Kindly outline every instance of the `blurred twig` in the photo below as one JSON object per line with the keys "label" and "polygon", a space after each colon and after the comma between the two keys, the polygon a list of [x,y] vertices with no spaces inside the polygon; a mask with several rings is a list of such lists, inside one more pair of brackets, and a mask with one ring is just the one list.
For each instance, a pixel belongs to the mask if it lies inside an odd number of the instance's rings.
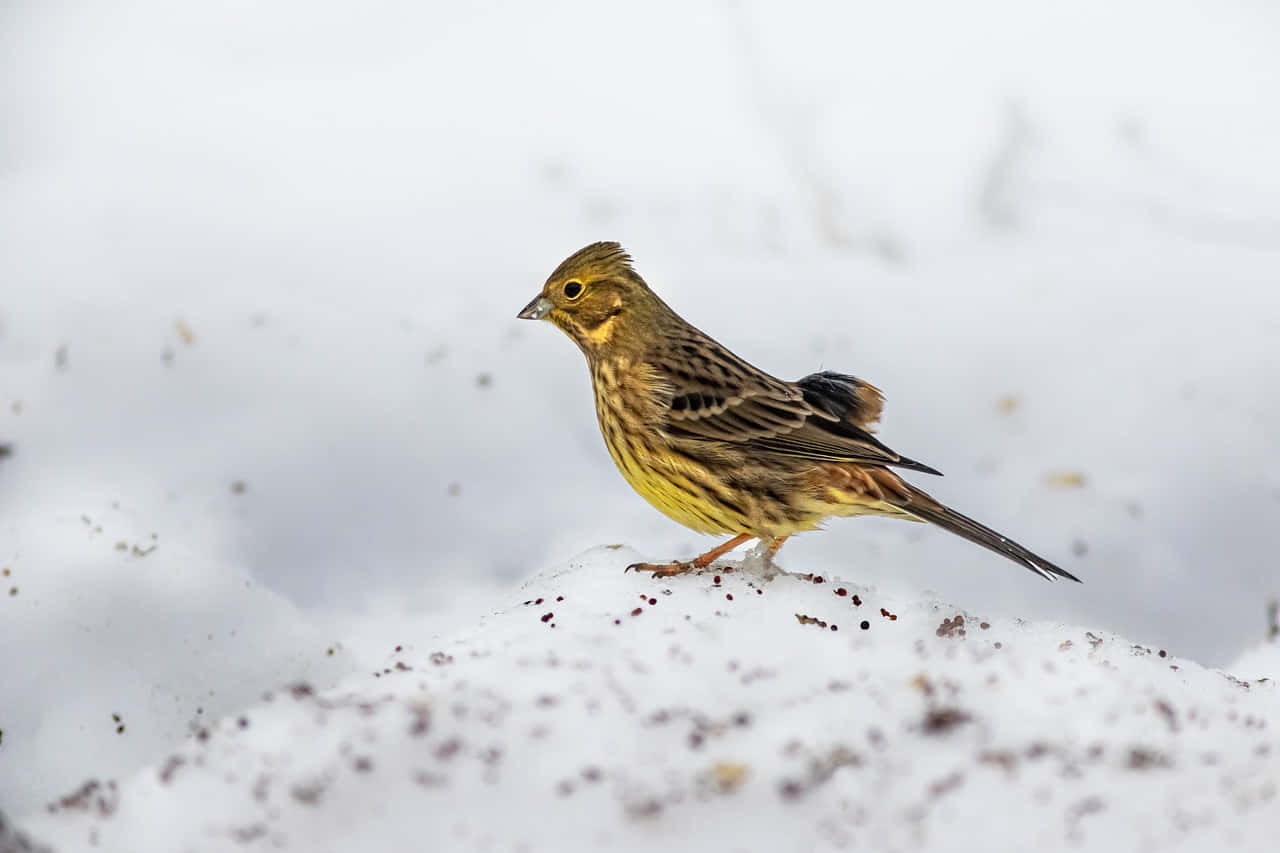
{"label": "blurred twig", "polygon": [[869,223],[853,232],[846,225],[847,216],[841,216],[844,198],[836,188],[836,181],[823,166],[816,129],[824,106],[781,95],[773,84],[742,0],[730,0],[726,6],[747,83],[746,87],[759,113],[763,128],[774,141],[784,161],[809,201],[814,224],[823,242],[834,248],[869,250],[886,262],[900,263],[906,259],[906,251],[901,241],[882,226]]}
{"label": "blurred twig", "polygon": [[1274,641],[1280,636],[1280,599],[1272,599],[1268,604],[1268,639]]}
{"label": "blurred twig", "polygon": [[1016,227],[1019,223],[1017,183],[1028,152],[1035,141],[1035,132],[1024,105],[1019,101],[1009,101],[1006,108],[1004,133],[999,145],[986,169],[978,199],[979,213],[989,226],[1004,229]]}
{"label": "blurred twig", "polygon": [[[1032,183],[1026,173],[1027,154],[1040,139],[1022,104],[1012,101],[1008,110],[1006,135],[986,174],[978,203],[983,218],[994,227],[1016,226],[1020,208],[1033,201],[1081,211],[1111,210],[1145,220],[1159,230],[1200,242],[1262,250],[1280,250],[1280,223],[1268,198],[1258,208],[1266,212],[1254,215],[1205,209],[1204,189],[1212,189],[1212,177],[1204,163],[1186,163],[1156,147],[1140,115],[1125,114],[1116,121],[1116,139],[1136,159],[1131,165],[1136,176],[1146,175],[1161,189],[1139,188],[1130,189],[1099,178],[1093,182],[1038,174]],[[1015,202],[1014,187],[1020,195]]]}

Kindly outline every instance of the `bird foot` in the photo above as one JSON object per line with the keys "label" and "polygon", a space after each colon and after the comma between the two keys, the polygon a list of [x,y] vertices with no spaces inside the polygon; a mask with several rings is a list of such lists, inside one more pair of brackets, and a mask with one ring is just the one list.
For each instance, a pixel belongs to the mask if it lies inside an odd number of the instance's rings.
{"label": "bird foot", "polygon": [[683,562],[679,561],[661,564],[641,563],[635,563],[628,566],[626,571],[651,572],[654,578],[665,578],[684,574],[699,568],[694,561]]}

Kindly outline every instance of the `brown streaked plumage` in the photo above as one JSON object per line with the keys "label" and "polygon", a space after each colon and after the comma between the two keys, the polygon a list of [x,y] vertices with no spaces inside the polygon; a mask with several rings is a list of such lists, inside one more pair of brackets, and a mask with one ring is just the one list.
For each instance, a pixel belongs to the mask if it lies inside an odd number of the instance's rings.
{"label": "brown streaked plumage", "polygon": [[929,522],[1011,559],[1047,579],[1079,579],[1010,539],[951,509],[902,479],[894,469],[939,474],[933,468],[898,454],[876,439],[871,432],[883,409],[883,396],[877,388],[852,376],[824,370],[790,383],[757,369],[679,317],[644,283],[619,243],[601,242],[585,247],[561,263],[518,317],[550,320],[576,342],[589,363],[601,431],[611,455],[626,480],[657,509],[698,532],[733,535],[732,539],[690,561],[632,566],[666,576],[702,567],[752,537],[766,542],[770,557],[791,534],[816,528],[828,517],[878,515]]}

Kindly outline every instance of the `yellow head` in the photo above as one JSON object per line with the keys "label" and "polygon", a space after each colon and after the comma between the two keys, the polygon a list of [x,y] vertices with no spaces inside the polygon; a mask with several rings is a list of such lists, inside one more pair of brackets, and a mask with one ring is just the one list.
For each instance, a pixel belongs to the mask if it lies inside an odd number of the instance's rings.
{"label": "yellow head", "polygon": [[666,307],[649,289],[643,280],[633,269],[630,257],[617,242],[598,242],[579,250],[560,264],[547,280],[541,292],[517,316],[523,319],[547,319],[563,330],[591,358],[642,343],[644,336],[634,330],[647,328]]}

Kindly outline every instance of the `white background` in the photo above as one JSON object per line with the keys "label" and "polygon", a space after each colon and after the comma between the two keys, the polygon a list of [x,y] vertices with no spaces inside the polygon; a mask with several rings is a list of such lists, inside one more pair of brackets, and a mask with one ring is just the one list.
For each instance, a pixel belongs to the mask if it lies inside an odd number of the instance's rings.
{"label": "white background", "polygon": [[[118,774],[153,760],[191,728],[297,676],[323,683],[375,665],[394,645],[468,622],[514,581],[593,545],[623,541],[652,559],[691,554],[711,545],[654,512],[617,477],[598,437],[582,358],[555,329],[513,319],[562,257],[594,239],[621,240],[655,290],[691,321],[765,369],[790,379],[823,367],[858,374],[886,391],[885,442],[947,472],[924,487],[1077,573],[1085,585],[1047,584],[987,552],[930,529],[881,520],[842,521],[789,543],[780,560],[789,569],[831,571],[902,594],[923,590],[989,614],[1091,624],[1219,666],[1264,636],[1266,601],[1280,590],[1280,50],[1280,12],[1268,3],[1071,3],[643,4],[204,3],[138,3],[6,3],[0,20],[0,444],[0,567],[0,807],[21,816],[89,776]],[[1083,474],[1083,487],[1053,486],[1060,473]]]}

